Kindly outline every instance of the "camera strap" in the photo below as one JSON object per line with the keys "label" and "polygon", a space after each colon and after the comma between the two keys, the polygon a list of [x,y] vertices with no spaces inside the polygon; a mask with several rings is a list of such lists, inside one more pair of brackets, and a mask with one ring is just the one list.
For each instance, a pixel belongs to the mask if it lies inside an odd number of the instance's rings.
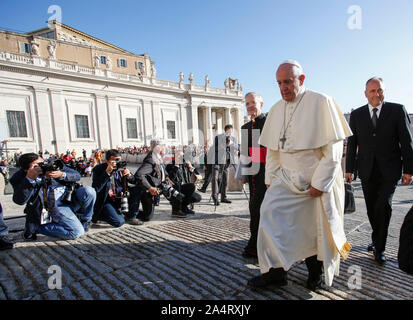
{"label": "camera strap", "polygon": [[43,194],[44,208],[48,211],[49,211],[54,208],[55,204],[55,200],[54,191],[51,187],[49,191],[49,196],[47,193],[48,190],[51,185],[44,179],[42,182]]}

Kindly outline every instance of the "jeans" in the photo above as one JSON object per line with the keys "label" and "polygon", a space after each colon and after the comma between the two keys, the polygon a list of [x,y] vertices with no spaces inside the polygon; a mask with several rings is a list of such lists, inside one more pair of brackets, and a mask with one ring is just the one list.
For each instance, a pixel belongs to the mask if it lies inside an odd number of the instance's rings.
{"label": "jeans", "polygon": [[[96,200],[96,193],[94,189],[90,187],[82,187],[75,191],[74,203],[73,208],[71,205],[59,203],[58,205],[58,209],[60,213],[60,220],[58,223],[54,222],[44,225],[40,225],[36,232],[44,235],[68,240],[80,237],[85,233],[84,228],[81,222],[88,222],[92,219],[93,211],[93,207]],[[80,222],[75,213],[79,208],[81,211],[81,220]]]}
{"label": "jeans", "polygon": [[125,222],[125,220],[123,216],[120,212],[120,211],[116,209],[114,205],[110,203],[106,203],[103,208],[101,214],[99,218],[99,220],[104,221],[110,224],[111,226],[116,227],[121,227]]}
{"label": "jeans", "polygon": [[93,211],[96,198],[96,192],[94,188],[87,186],[86,187],[82,187],[75,190],[74,195],[75,193],[73,210],[76,212],[80,209],[81,211],[81,222],[90,222],[92,218],[94,211]]}
{"label": "jeans", "polygon": [[128,201],[129,208],[129,212],[125,215],[126,220],[131,220],[136,219],[137,216],[139,212],[139,208],[141,200],[141,196],[142,192],[140,187],[139,186],[135,186],[131,188],[129,188],[130,195]]}
{"label": "jeans", "polygon": [[2,237],[8,235],[8,228],[5,223],[3,217],[3,215],[1,203],[0,204],[0,237]]}

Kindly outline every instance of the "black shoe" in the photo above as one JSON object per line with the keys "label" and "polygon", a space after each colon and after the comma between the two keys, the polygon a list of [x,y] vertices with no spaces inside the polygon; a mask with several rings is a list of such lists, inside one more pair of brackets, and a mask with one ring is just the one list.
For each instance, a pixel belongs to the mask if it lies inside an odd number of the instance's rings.
{"label": "black shoe", "polygon": [[134,225],[143,225],[144,223],[144,222],[140,220],[135,218],[136,219],[129,219],[125,221],[127,224]]}
{"label": "black shoe", "polygon": [[367,251],[370,252],[374,252],[375,251],[375,247],[374,244],[369,244],[367,248]]}
{"label": "black shoe", "polygon": [[7,239],[5,238],[7,237],[0,237],[0,251],[6,250],[13,249],[14,243]]}
{"label": "black shoe", "polygon": [[206,193],[206,189],[200,188],[202,189],[198,189],[199,192]]}
{"label": "black shoe", "polygon": [[36,241],[37,239],[37,235],[34,233],[30,233],[29,231],[25,231],[23,235],[24,240],[27,241]]}
{"label": "black shoe", "polygon": [[144,215],[143,211],[139,211],[139,212],[136,217],[137,219],[141,221],[146,222],[150,221],[150,217],[149,217],[145,215]]}
{"label": "black shoe", "polygon": [[232,201],[226,198],[225,198],[220,201],[223,203],[228,203],[228,204],[232,203]]}
{"label": "black shoe", "polygon": [[188,215],[188,214],[190,215],[194,215],[195,213],[196,212],[186,207],[182,209],[182,212]]}
{"label": "black shoe", "polygon": [[172,217],[181,218],[186,218],[187,216],[188,215],[180,210],[178,212],[178,210],[176,211],[172,211],[172,215],[171,215]]}
{"label": "black shoe", "polygon": [[386,258],[383,252],[381,253],[376,253],[375,256],[375,261],[381,266],[383,266],[386,262]]}
{"label": "black shoe", "polygon": [[317,275],[315,276],[309,276],[308,281],[307,279],[307,284],[306,286],[309,290],[314,291],[319,288],[321,288],[322,281],[321,280],[321,275]]}
{"label": "black shoe", "polygon": [[219,200],[215,199],[213,199],[214,205],[215,206],[219,206],[220,204]]}
{"label": "black shoe", "polygon": [[288,284],[287,277],[287,272],[280,268],[277,269],[271,268],[269,272],[253,278],[249,280],[247,284],[252,287],[255,288],[262,288],[266,287],[270,285],[279,286],[284,286]]}

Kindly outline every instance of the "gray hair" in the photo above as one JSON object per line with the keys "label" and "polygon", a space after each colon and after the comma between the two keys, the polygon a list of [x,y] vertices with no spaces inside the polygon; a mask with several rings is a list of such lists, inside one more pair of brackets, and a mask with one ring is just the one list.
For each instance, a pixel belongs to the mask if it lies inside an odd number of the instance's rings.
{"label": "gray hair", "polygon": [[289,59],[282,62],[279,67],[280,67],[283,65],[291,65],[294,76],[298,78],[300,76],[304,74],[304,73],[303,69],[301,65],[298,61],[290,59]]}
{"label": "gray hair", "polygon": [[263,103],[263,99],[261,95],[255,92],[250,92],[245,95],[245,99],[250,95],[254,96],[256,97],[256,101],[259,103]]}
{"label": "gray hair", "polygon": [[370,78],[366,83],[366,89],[370,82],[379,82],[382,86],[384,90],[385,87],[384,82],[382,78],[380,77],[375,76],[375,77]]}

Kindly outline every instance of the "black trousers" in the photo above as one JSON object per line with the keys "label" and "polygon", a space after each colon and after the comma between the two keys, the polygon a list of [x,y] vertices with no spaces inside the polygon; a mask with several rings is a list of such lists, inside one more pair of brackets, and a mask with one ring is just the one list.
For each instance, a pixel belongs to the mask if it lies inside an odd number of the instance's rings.
{"label": "black trousers", "polygon": [[391,181],[387,181],[383,179],[377,167],[375,165],[370,179],[366,181],[362,181],[362,187],[366,205],[368,218],[373,231],[372,232],[372,242],[374,245],[377,253],[381,253],[385,251],[389,225],[392,213],[392,200],[396,188],[397,182]]}
{"label": "black trousers", "polygon": [[260,219],[260,211],[261,205],[265,195],[266,190],[265,181],[265,174],[260,174],[253,176],[249,177],[249,181],[250,199],[249,203],[250,221],[250,238],[245,250],[249,252],[256,253],[257,251],[257,243],[258,231]]}
{"label": "black trousers", "polygon": [[150,193],[146,191],[142,191],[141,196],[142,209],[143,211],[139,213],[138,218],[149,219],[153,216],[154,210],[154,202],[155,204],[154,197]]}
{"label": "black trousers", "polygon": [[212,179],[212,164],[206,164],[205,167],[205,175],[204,182],[201,188],[201,189],[206,190]]}
{"label": "black trousers", "polygon": [[196,187],[193,183],[189,183],[187,184],[183,184],[179,186],[175,186],[178,191],[185,195],[184,200],[180,201],[175,200],[171,201],[173,211],[177,211],[188,206],[191,203],[196,203],[201,201],[202,199],[201,195],[195,192]]}
{"label": "black trousers", "polygon": [[212,170],[212,198],[218,201],[218,197],[220,193],[221,195],[221,201],[227,197],[226,192],[227,192],[227,188],[229,173],[229,164],[221,164],[217,165],[213,165]]}

